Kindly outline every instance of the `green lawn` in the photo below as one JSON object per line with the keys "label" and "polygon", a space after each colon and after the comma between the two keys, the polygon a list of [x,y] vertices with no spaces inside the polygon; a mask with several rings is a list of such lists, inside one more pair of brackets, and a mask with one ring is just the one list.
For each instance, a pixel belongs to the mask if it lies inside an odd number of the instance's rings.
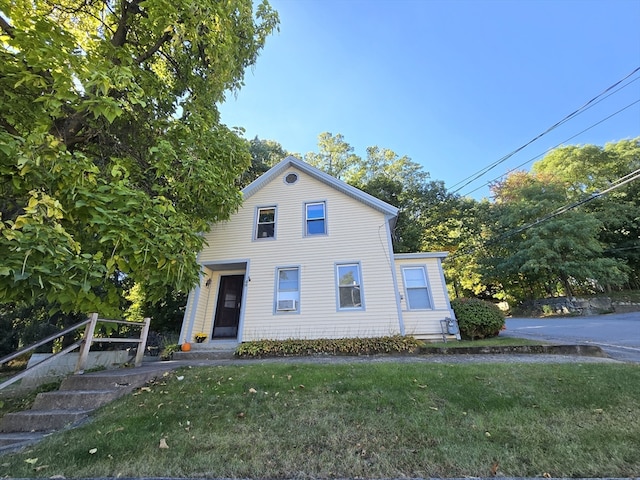
{"label": "green lawn", "polygon": [[108,477],[171,476],[249,478],[374,478],[489,476],[496,467],[499,474],[514,476],[594,477],[611,476],[619,477],[640,476],[640,367],[628,364],[468,364],[390,363],[323,365],[295,364],[255,364],[239,366],[189,368],[174,372],[159,382],[101,409],[92,422],[73,430],[58,433],[25,451],[0,457],[0,477]]}

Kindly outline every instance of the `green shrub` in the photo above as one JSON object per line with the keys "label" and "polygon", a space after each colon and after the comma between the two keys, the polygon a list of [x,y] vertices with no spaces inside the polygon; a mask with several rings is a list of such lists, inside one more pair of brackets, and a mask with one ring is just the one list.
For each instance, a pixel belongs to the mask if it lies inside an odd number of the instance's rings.
{"label": "green shrub", "polygon": [[503,312],[495,305],[489,302],[483,300],[471,298],[460,298],[452,300],[451,305],[458,321],[460,331],[462,338],[472,340],[493,337],[498,335],[505,323],[505,317]]}
{"label": "green shrub", "polygon": [[367,338],[323,339],[306,340],[302,339],[272,340],[262,340],[242,343],[235,351],[236,356],[245,358],[260,357],[302,356],[319,354],[342,355],[367,355],[385,353],[409,353],[417,351],[421,344],[415,338],[408,336],[395,335],[395,336]]}

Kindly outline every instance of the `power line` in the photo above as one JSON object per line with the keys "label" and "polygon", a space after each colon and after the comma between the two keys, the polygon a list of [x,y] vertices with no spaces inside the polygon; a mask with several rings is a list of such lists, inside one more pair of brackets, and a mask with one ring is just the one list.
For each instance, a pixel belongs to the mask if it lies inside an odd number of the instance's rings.
{"label": "power line", "polygon": [[452,188],[464,183],[458,188],[449,193],[456,193],[494,168],[542,137],[588,108],[601,97],[635,74],[640,71],[640,67],[637,67],[630,73],[623,78],[607,88],[602,92],[590,100],[573,112],[569,114],[559,121],[523,145],[484,168],[453,185]]}
{"label": "power line", "polygon": [[609,187],[602,191],[593,193],[586,197],[573,203],[561,207],[541,218],[510,231],[504,233],[496,238],[490,240],[480,245],[463,252],[457,252],[447,258],[452,259],[465,255],[473,253],[479,249],[501,241],[531,228],[562,214],[594,200],[630,182],[640,178],[640,169],[638,169],[614,181]]}
{"label": "power line", "polygon": [[488,181],[472,190],[460,195],[465,196],[469,195],[499,179],[511,173],[521,167],[529,163],[559,147],[571,140],[581,135],[591,129],[608,120],[614,116],[639,103],[640,103],[640,99],[639,99],[617,111],[574,135],[551,147],[544,152],[537,155],[509,170],[503,174]]}

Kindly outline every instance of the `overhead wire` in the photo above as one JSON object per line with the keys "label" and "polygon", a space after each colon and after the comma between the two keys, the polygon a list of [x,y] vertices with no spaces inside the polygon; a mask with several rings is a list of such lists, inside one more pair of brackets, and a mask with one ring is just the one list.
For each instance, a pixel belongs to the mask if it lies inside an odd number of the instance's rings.
{"label": "overhead wire", "polygon": [[630,104],[615,112],[610,115],[586,128],[548,149],[544,152],[539,154],[512,168],[506,172],[465,193],[461,196],[467,196],[507,175],[529,163],[539,158],[557,148],[565,144],[569,141],[579,136],[593,128],[608,120],[614,116],[619,114],[631,107],[639,103],[640,103],[640,98]]}
{"label": "overhead wire", "polygon": [[546,215],[524,225],[504,233],[495,238],[483,243],[483,244],[461,252],[457,252],[446,258],[453,259],[461,256],[470,254],[478,250],[487,246],[501,241],[531,228],[594,200],[624,185],[640,178],[640,168],[625,175],[612,182],[610,186],[604,190],[592,193],[584,198],[567,205],[565,205]]}
{"label": "overhead wire", "polygon": [[[452,186],[451,189],[461,184],[462,185],[449,193],[453,194],[458,192],[468,185],[484,175],[491,170],[507,160],[531,144],[566,122],[588,109],[593,104],[597,103],[599,99],[625,81],[640,71],[640,67],[638,67],[621,79],[610,86],[580,107],[573,112],[567,115],[562,119],[518,148],[497,160],[486,167],[460,181]],[[631,83],[630,81],[625,87]]]}

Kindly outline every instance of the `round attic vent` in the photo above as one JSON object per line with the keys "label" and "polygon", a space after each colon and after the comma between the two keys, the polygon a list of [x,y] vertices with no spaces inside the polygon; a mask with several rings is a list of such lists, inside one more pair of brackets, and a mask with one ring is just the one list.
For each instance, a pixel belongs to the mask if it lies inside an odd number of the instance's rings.
{"label": "round attic vent", "polygon": [[285,183],[289,184],[293,184],[297,182],[298,180],[298,175],[295,173],[290,173],[285,176]]}

